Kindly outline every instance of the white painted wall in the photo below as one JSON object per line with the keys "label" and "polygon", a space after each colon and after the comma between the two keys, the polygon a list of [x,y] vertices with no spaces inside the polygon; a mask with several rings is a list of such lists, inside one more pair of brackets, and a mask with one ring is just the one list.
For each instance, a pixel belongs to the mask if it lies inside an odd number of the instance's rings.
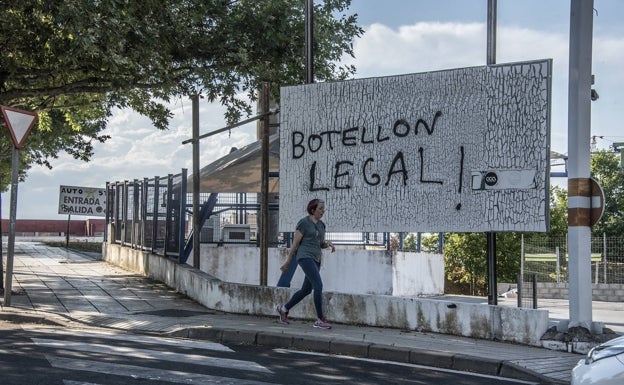
{"label": "white painted wall", "polygon": [[[355,294],[378,294],[402,296],[440,295],[444,293],[444,271],[443,258],[441,254],[394,252],[379,250],[338,249],[333,253],[324,250],[321,271],[325,291]],[[260,284],[260,249],[256,247],[210,247],[202,245],[200,256],[201,270],[219,279],[233,283],[252,284]],[[287,248],[269,248],[267,282],[269,286],[275,286],[281,274],[279,268],[287,258]],[[305,277],[299,267],[291,283],[291,287],[300,287]]]}
{"label": "white painted wall", "polygon": [[[529,309],[478,304],[465,302],[456,302],[400,296],[337,293],[328,291],[323,294],[327,310],[326,317],[331,322],[424,331],[506,341],[541,346],[540,339],[548,327],[548,311],[541,309]],[[217,279],[188,265],[181,265],[170,259],[120,245],[105,243],[103,249],[103,260],[160,281],[195,300],[208,308],[226,312],[270,316],[275,316],[275,304],[286,302],[292,294],[293,289],[225,282]],[[289,315],[295,319],[312,319],[316,318],[313,301],[302,301]]]}

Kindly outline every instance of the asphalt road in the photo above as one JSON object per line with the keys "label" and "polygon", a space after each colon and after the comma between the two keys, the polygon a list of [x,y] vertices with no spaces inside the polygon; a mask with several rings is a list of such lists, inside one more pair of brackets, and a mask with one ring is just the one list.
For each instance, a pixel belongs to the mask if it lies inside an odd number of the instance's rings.
{"label": "asphalt road", "polygon": [[0,385],[33,385],[37,384],[56,385],[156,385],[177,383],[202,385],[215,384],[290,384],[313,385],[344,384],[461,384],[475,385],[492,384],[530,384],[525,382],[453,371],[446,371],[435,368],[333,355],[249,346],[230,346],[209,342],[135,334],[117,333],[95,329],[71,329],[30,324],[19,325],[0,321]]}

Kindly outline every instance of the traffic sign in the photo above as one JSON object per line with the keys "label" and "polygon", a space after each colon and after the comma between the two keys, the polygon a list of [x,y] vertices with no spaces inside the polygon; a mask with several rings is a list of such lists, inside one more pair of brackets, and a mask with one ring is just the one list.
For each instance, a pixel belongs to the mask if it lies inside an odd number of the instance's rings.
{"label": "traffic sign", "polygon": [[28,111],[21,110],[5,106],[0,106],[1,111],[10,133],[14,144],[16,148],[21,148],[27,137],[38,118],[37,113]]}
{"label": "traffic sign", "polygon": [[591,198],[590,205],[591,209],[590,218],[590,227],[595,225],[601,218],[605,210],[605,195],[603,190],[599,183],[594,179],[590,177],[591,185]]}

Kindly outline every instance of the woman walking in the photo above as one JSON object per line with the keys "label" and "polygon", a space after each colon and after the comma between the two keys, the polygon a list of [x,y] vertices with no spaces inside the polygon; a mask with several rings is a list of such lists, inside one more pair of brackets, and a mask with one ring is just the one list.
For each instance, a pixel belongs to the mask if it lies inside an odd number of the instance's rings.
{"label": "woman walking", "polygon": [[325,211],[324,200],[314,199],[308,202],[306,210],[308,215],[299,221],[295,229],[293,244],[289,252],[287,260],[280,268],[283,272],[288,270],[295,254],[298,265],[302,268],[305,275],[304,281],[300,290],[295,293],[285,305],[278,305],[276,309],[281,323],[288,324],[288,313],[292,308],[313,291],[313,296],[317,319],[313,326],[317,328],[331,329],[331,325],[325,321],[323,310],[322,282],[320,272],[322,249],[330,248],[333,253],[336,249],[331,242],[325,241],[325,224],[320,220]]}

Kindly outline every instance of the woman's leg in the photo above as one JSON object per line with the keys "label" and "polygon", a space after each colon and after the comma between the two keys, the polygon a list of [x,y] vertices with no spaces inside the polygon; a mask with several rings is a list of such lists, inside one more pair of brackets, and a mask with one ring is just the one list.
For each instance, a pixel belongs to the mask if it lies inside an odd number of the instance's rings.
{"label": "woman's leg", "polygon": [[[314,303],[318,319],[323,319],[323,297],[322,291],[323,287],[322,280],[320,274],[320,264],[310,258],[306,258],[299,261],[299,265],[300,265],[305,275],[305,282],[308,282],[310,289],[314,290]],[[306,294],[309,294],[309,290]],[[288,305],[285,307],[289,308]]]}
{"label": "woman's leg", "polygon": [[[284,305],[287,311],[289,310],[297,304],[304,298],[311,293],[313,287],[310,281],[307,273],[306,273],[301,289],[294,293],[290,300]],[[313,261],[309,258],[305,258],[297,261],[299,265],[303,268],[302,261]],[[303,271],[305,272],[305,268]]]}

